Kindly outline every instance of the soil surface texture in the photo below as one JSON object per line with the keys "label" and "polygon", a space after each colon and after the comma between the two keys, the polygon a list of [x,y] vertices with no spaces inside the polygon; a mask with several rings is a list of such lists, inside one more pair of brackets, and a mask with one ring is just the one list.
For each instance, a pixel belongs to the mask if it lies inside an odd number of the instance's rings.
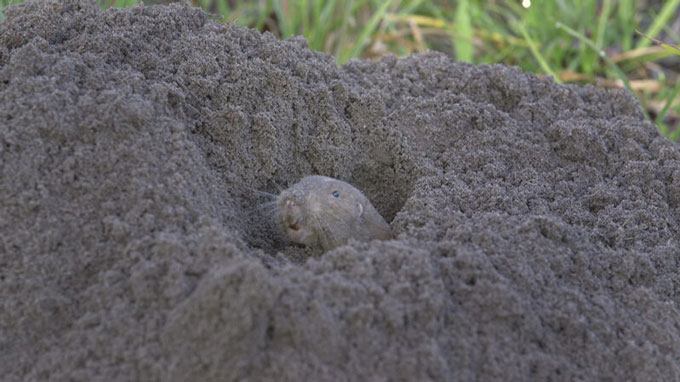
{"label": "soil surface texture", "polygon": [[[88,1],[35,1],[7,9],[0,30],[0,369],[2,381],[431,381],[612,380],[667,381],[680,379],[680,150],[646,121],[636,100],[624,92],[561,84],[505,66],[473,66],[433,53],[376,62],[354,60],[339,68],[331,56],[311,51],[302,37],[279,42],[272,35],[214,21],[200,10],[180,5],[101,11]],[[273,219],[270,200],[257,190],[274,194],[310,174],[328,175],[360,188],[390,224],[397,238],[388,241],[354,242],[322,254],[285,242]]]}

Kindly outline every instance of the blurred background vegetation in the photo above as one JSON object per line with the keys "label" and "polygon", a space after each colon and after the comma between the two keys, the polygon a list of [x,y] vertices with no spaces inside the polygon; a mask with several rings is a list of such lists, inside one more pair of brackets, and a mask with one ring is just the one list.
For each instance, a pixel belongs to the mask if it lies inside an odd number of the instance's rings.
{"label": "blurred background vegetation", "polygon": [[[431,50],[442,51],[458,60],[474,63],[501,63],[517,66],[540,75],[551,75],[557,82],[588,83],[607,88],[626,88],[639,99],[647,115],[663,134],[676,141],[680,136],[680,62],[680,0],[447,0],[189,0],[190,4],[204,9],[220,22],[231,22],[269,32],[282,39],[301,34],[309,41],[310,48],[334,55],[339,65],[355,57],[377,59],[386,54],[404,55]],[[100,8],[129,7],[139,4],[139,0],[96,0]],[[0,8],[12,4],[17,0],[0,0]],[[164,0],[151,0],[144,3],[148,5],[168,2]]]}

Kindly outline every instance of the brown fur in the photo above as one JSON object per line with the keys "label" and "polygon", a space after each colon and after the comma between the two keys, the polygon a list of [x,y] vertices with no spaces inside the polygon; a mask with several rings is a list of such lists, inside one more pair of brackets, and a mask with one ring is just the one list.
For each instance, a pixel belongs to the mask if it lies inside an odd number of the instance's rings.
{"label": "brown fur", "polygon": [[305,177],[288,189],[281,192],[277,200],[277,220],[285,236],[294,242],[327,250],[337,247],[346,243],[351,239],[362,241],[369,241],[375,239],[385,240],[392,238],[391,228],[366,197],[358,189],[347,183],[333,178],[317,175]]}

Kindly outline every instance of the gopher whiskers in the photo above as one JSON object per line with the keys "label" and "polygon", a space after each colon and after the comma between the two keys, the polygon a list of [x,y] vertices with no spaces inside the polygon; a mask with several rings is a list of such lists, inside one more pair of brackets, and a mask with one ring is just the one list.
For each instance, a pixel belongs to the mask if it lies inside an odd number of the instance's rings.
{"label": "gopher whiskers", "polygon": [[266,198],[271,199],[277,199],[278,197],[278,195],[263,191],[251,188],[250,190],[255,194],[266,197]]}

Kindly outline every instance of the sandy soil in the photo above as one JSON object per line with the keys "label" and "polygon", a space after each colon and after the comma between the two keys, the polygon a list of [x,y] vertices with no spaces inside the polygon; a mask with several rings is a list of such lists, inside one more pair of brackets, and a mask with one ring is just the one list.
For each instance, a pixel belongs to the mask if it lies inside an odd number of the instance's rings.
{"label": "sandy soil", "polygon": [[[282,42],[267,34],[211,21],[199,10],[178,6],[100,12],[89,2],[68,1],[31,3],[8,9],[0,30],[0,373],[5,381],[36,380],[109,381],[115,380],[238,381],[674,380],[680,378],[680,151],[644,120],[636,100],[621,91],[562,85],[505,66],[471,66],[434,53],[377,62],[353,61],[338,69],[331,56],[309,51],[302,37]],[[350,244],[324,254],[285,244],[253,189],[272,192],[309,174],[322,174],[348,181],[364,191],[399,236],[393,241]]]}

